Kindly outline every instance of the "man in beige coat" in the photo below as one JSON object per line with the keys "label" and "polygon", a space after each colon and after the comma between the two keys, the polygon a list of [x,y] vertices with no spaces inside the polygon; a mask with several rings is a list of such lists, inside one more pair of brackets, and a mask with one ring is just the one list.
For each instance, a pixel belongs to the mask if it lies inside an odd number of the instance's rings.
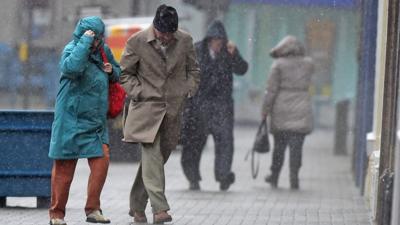
{"label": "man in beige coat", "polygon": [[130,195],[130,215],[134,218],[134,222],[147,222],[145,211],[148,197],[153,210],[153,223],[161,223],[171,221],[172,217],[166,212],[170,209],[165,196],[165,182],[164,165],[172,150],[177,146],[180,130],[181,111],[186,98],[193,96],[197,89],[199,82],[199,70],[192,39],[190,35],[178,29],[178,16],[176,11],[172,6],[160,5],[157,10],[152,26],[147,29],[132,36],[127,43],[121,61],[122,72],[121,77],[121,83],[128,94],[129,107],[124,116],[124,124],[123,133],[125,142],[140,143],[142,148],[142,159]]}

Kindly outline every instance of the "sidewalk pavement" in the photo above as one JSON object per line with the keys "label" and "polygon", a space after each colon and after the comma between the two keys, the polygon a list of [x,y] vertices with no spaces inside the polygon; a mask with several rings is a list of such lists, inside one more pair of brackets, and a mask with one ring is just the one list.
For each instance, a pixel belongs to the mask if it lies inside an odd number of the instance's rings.
{"label": "sidewalk pavement", "polygon": [[[350,156],[334,156],[332,148],[333,144],[333,133],[328,131],[316,131],[306,138],[303,157],[303,166],[300,173],[300,191],[293,191],[289,190],[288,161],[286,157],[278,189],[272,189],[263,181],[271,161],[271,153],[261,156],[260,174],[256,180],[251,179],[250,162],[244,160],[245,155],[252,144],[257,128],[237,126],[235,132],[235,152],[233,169],[236,174],[236,181],[227,192],[219,192],[219,184],[215,181],[213,172],[214,156],[213,145],[210,137],[202,158],[201,167],[203,180],[200,184],[203,191],[189,191],[187,182],[182,172],[180,164],[180,152],[173,153],[166,165],[167,197],[170,203],[173,220],[172,224],[181,225],[195,225],[199,224],[210,225],[237,225],[241,224],[250,225],[256,224],[273,225],[370,225],[369,212],[359,190],[355,187],[351,174]],[[130,189],[138,167],[137,163],[116,163],[112,162],[101,200],[104,214],[112,220],[111,224],[126,225],[131,224],[132,218],[128,216],[128,200]],[[8,198],[8,208],[0,210],[0,225],[40,225],[48,224],[48,215],[46,209],[35,209],[35,198]],[[68,225],[77,225],[86,224],[83,208],[85,203],[87,179],[89,171],[86,160],[79,160],[69,199],[66,218]],[[152,223],[152,214],[149,206],[146,213],[148,218]]]}

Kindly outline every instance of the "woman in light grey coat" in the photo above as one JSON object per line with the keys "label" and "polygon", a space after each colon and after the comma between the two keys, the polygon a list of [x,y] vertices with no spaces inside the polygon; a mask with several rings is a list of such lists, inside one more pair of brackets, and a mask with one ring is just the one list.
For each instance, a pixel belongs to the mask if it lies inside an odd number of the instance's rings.
{"label": "woman in light grey coat", "polygon": [[299,189],[298,173],[301,166],[302,148],[304,142],[305,136],[311,132],[313,128],[313,123],[311,101],[311,97],[309,93],[309,89],[314,66],[311,58],[305,56],[305,52],[303,44],[292,36],[287,36],[272,49],[270,55],[275,59],[270,70],[262,112],[263,118],[270,117],[270,126],[274,139],[273,159],[271,169],[271,174],[264,179],[273,187],[277,187],[279,175],[284,161],[285,148],[289,145],[290,151],[290,181],[292,189]]}

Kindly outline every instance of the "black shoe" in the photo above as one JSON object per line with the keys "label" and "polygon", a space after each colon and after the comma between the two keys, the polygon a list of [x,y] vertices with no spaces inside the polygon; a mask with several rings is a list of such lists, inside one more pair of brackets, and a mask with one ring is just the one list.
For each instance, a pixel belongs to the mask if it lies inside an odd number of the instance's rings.
{"label": "black shoe", "polygon": [[290,181],[290,185],[292,190],[298,190],[299,188],[299,180],[297,179],[291,179]]}
{"label": "black shoe", "polygon": [[273,188],[277,188],[278,180],[277,176],[275,176],[271,174],[272,175],[270,175],[265,178],[265,182],[270,183],[271,187]]}
{"label": "black shoe", "polygon": [[189,189],[190,190],[200,190],[200,186],[198,181],[194,181],[196,182],[190,182]]}
{"label": "black shoe", "polygon": [[220,182],[220,190],[223,191],[227,191],[229,189],[230,185],[234,183],[235,181],[235,175],[232,171],[227,177],[227,178],[221,181]]}
{"label": "black shoe", "polygon": [[298,171],[295,170],[290,172],[290,186],[292,190],[298,190],[299,188],[299,180]]}

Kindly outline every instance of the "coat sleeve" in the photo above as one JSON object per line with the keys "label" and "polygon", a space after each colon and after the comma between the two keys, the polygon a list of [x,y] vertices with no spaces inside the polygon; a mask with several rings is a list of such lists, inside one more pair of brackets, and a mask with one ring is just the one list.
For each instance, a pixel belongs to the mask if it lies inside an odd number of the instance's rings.
{"label": "coat sleeve", "polygon": [[85,69],[89,59],[90,49],[93,41],[93,37],[82,35],[82,36],[76,45],[71,44],[67,45],[62,54],[60,65],[61,71],[64,74],[68,74],[68,77],[73,79],[82,74]]}
{"label": "coat sleeve", "polygon": [[271,113],[276,97],[277,96],[279,92],[280,82],[280,77],[278,65],[275,61],[272,66],[270,71],[269,76],[267,83],[267,86],[264,98],[262,110],[263,114]]}
{"label": "coat sleeve", "polygon": [[195,49],[194,47],[192,38],[190,36],[188,43],[188,48],[189,50],[187,56],[186,63],[186,71],[189,84],[188,98],[194,96],[198,89],[198,88],[200,81],[200,70],[196,55]]}
{"label": "coat sleeve", "polygon": [[247,72],[248,68],[248,64],[242,57],[239,52],[237,47],[233,53],[232,64],[232,69],[233,73],[240,75],[243,75]]}
{"label": "coat sleeve", "polygon": [[121,70],[120,65],[116,62],[112,53],[110,49],[106,44],[105,46],[105,50],[108,60],[109,58],[109,63],[111,63],[113,68],[112,73],[109,77],[109,81],[110,80],[114,82],[120,81],[119,80],[121,74]]}
{"label": "coat sleeve", "polygon": [[128,96],[132,96],[133,94],[134,87],[135,87],[140,84],[140,83],[137,77],[137,72],[139,60],[140,59],[138,55],[136,53],[134,44],[135,40],[135,38],[134,37],[129,39],[125,47],[124,51],[122,55],[120,64],[121,66],[121,73],[120,82],[122,86],[125,90],[127,92]]}

